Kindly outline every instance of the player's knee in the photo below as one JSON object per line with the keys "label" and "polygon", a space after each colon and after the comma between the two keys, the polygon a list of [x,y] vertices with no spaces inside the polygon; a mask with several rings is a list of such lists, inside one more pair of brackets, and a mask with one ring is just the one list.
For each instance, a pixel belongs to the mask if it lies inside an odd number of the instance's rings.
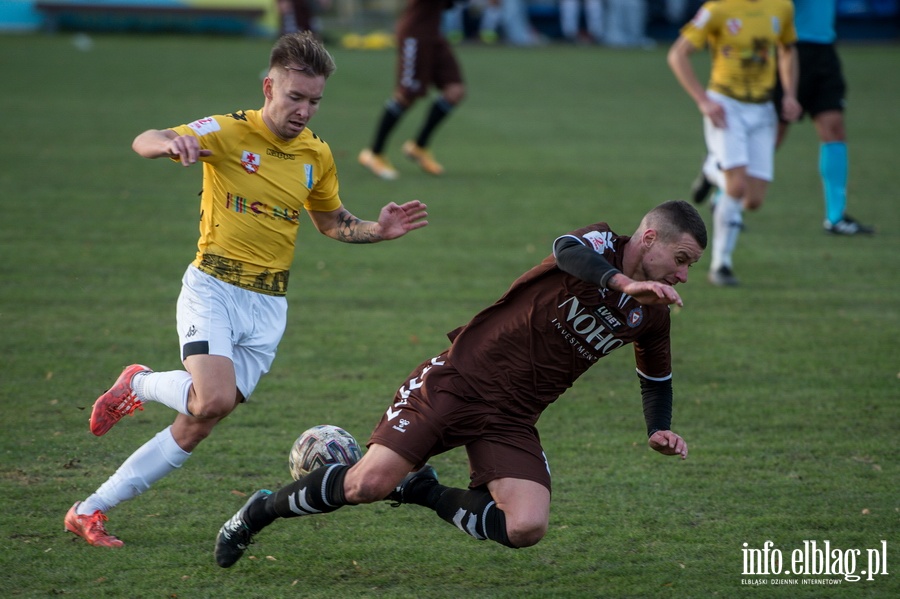
{"label": "player's knee", "polygon": [[404,111],[409,109],[419,98],[420,94],[410,91],[405,88],[397,89],[394,94],[393,99]]}
{"label": "player's knee", "polygon": [[744,197],[747,192],[747,188],[743,180],[737,180],[731,181],[726,185],[725,191],[731,198],[747,200]]}
{"label": "player's knee", "polygon": [[744,199],[743,203],[745,210],[752,211],[758,210],[762,206],[764,201],[764,197],[760,195],[756,194],[748,194]]}
{"label": "player's knee", "polygon": [[454,106],[460,103],[465,99],[466,93],[466,89],[464,85],[461,84],[447,85],[441,92],[444,99],[449,103]]}
{"label": "player's knee", "polygon": [[239,402],[239,396],[234,390],[223,392],[216,391],[216,392],[200,394],[192,394],[188,403],[188,409],[191,415],[202,420],[219,420],[231,413]]}
{"label": "player's knee", "polygon": [[507,536],[509,541],[509,545],[516,548],[523,548],[535,545],[543,538],[547,531],[548,523],[544,522],[535,521],[531,522],[507,523]]}
{"label": "player's knee", "polygon": [[344,486],[345,499],[350,503],[357,504],[365,504],[383,500],[394,490],[395,485],[394,481],[376,475],[353,476],[352,470],[345,479]]}

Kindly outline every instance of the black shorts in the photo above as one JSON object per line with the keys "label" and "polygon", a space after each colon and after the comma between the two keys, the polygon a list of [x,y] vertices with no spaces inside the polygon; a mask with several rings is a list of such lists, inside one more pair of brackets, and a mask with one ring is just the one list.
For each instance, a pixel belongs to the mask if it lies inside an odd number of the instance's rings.
{"label": "black shorts", "polygon": [[429,458],[457,447],[465,446],[469,460],[471,488],[477,488],[499,478],[516,478],[537,482],[550,490],[550,473],[535,424],[538,417],[513,414],[502,409],[500,404],[481,398],[450,363],[445,353],[420,365],[398,391],[391,406],[387,410],[368,441],[368,445],[375,443],[385,446],[412,462],[415,468],[423,466]]}
{"label": "black shorts", "polygon": [[[805,42],[800,42],[796,44],[799,67],[798,100],[803,110],[803,115],[807,114],[814,118],[820,113],[833,110],[844,111],[846,86],[842,71],[841,63],[834,44],[825,44]],[[774,96],[775,106],[781,120],[781,101],[783,94],[779,79]]]}

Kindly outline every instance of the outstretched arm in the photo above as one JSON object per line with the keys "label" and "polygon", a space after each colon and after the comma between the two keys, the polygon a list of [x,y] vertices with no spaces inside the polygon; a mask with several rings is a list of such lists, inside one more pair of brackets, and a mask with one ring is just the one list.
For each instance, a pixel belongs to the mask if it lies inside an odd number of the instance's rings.
{"label": "outstretched arm", "polygon": [[196,163],[200,157],[212,155],[212,150],[201,149],[198,140],[190,135],[180,136],[171,129],[159,130],[152,129],[142,133],[135,138],[132,144],[132,149],[141,156],[147,158],[159,158],[163,157],[178,158],[184,167]]}
{"label": "outstretched arm", "polygon": [[554,243],[554,256],[560,269],[571,275],[596,285],[600,288],[606,288],[622,292],[632,297],[640,303],[645,305],[656,304],[668,305],[672,304],[683,305],[681,298],[672,286],[657,281],[637,281],[625,275],[609,263],[603,256],[579,242],[576,238],[567,235],[559,238]]}
{"label": "outstretched arm", "polygon": [[646,305],[668,305],[675,304],[683,307],[683,301],[675,288],[668,284],[656,281],[640,281],[629,278],[621,272],[610,278],[609,288],[629,295],[640,303]]}
{"label": "outstretched arm", "polygon": [[670,377],[663,380],[651,379],[645,377],[638,372],[640,382],[644,416],[648,433],[648,443],[651,448],[665,455],[681,455],[682,459],[687,458],[687,445],[681,437],[670,430],[672,415],[673,392],[672,387],[672,381]]}
{"label": "outstretched arm", "polygon": [[380,241],[396,239],[411,231],[427,225],[427,205],[417,200],[400,205],[392,202],[382,208],[378,221],[367,221],[359,219],[342,206],[335,210],[328,212],[309,211],[310,217],[319,232],[336,240],[348,243],[375,243]]}

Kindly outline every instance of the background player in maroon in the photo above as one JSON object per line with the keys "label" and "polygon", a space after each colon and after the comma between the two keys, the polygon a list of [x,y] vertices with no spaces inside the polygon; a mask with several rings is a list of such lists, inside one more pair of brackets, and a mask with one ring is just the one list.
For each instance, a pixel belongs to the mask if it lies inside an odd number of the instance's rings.
{"label": "background player in maroon", "polygon": [[[535,425],[541,413],[598,360],[626,344],[633,344],[650,447],[665,455],[688,456],[687,443],[670,429],[672,402],[669,304],[683,305],[675,286],[688,280],[688,268],[699,260],[708,240],[700,214],[687,202],[671,200],[648,212],[632,236],[619,236],[602,222],[566,234],[554,241],[553,254],[517,279],[501,298],[452,334],[449,350],[421,364],[403,384],[371,436],[366,454],[354,466],[334,465],[323,467],[275,492],[257,491],[219,531],[215,551],[218,565],[228,568],[239,559],[255,534],[277,519],[334,511],[339,507],[388,499],[427,507],[477,540],[490,539],[512,548],[534,545],[544,536],[549,522],[550,472]],[[441,486],[433,469],[426,462],[432,456],[464,445],[469,459],[471,481],[468,490]]]}
{"label": "background player in maroon", "polygon": [[425,96],[433,85],[440,93],[432,104],[415,140],[407,140],[401,148],[405,156],[416,163],[426,172],[433,175],[440,175],[445,171],[428,149],[431,137],[436,128],[465,97],[465,87],[460,66],[450,44],[441,32],[441,19],[444,11],[453,6],[458,0],[407,0],[406,6],[397,23],[397,53],[396,82],[393,96],[387,101],[376,129],[372,146],[361,151],[358,161],[377,176],[387,180],[397,179],[398,173],[384,153],[389,136],[407,110],[419,99]]}

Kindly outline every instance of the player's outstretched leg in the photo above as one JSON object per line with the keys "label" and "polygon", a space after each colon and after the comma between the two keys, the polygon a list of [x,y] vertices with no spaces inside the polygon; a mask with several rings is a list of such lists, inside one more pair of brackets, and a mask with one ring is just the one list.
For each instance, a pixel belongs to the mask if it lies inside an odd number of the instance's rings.
{"label": "player's outstretched leg", "polygon": [[239,560],[256,534],[279,518],[290,518],[315,514],[332,512],[348,504],[344,496],[343,485],[346,474],[350,467],[342,464],[332,464],[315,470],[275,492],[263,490],[255,492],[241,509],[221,527],[216,540],[215,555],[218,565],[225,568],[229,567]]}
{"label": "player's outstretched leg", "polygon": [[101,436],[108,432],[122,417],[132,414],[136,410],[143,410],[142,402],[137,398],[132,383],[135,375],[145,372],[153,372],[148,367],[138,364],[132,364],[124,369],[112,387],[95,401],[90,420],[90,428],[92,433],[97,436]]}

